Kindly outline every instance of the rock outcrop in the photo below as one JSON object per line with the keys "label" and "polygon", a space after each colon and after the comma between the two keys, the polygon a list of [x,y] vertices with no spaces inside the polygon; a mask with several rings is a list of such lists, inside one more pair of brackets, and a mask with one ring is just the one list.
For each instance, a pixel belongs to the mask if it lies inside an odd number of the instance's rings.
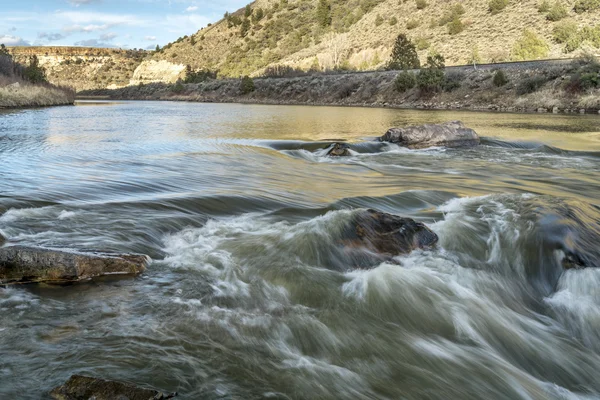
{"label": "rock outcrop", "polygon": [[6,241],[6,239],[0,232],[0,247],[3,246]]}
{"label": "rock outcrop", "polygon": [[476,132],[469,128],[465,127],[463,123],[459,121],[453,121],[448,123],[405,127],[407,128],[391,128],[386,134],[379,138],[379,141],[393,143],[410,148],[423,148],[439,146],[452,147],[462,147],[475,146],[480,144],[480,139]]}
{"label": "rock outcrop", "polygon": [[144,61],[136,68],[130,81],[130,85],[146,84],[151,83],[175,83],[179,79],[184,78],[186,73],[186,66],[182,64],[174,64],[168,61],[164,60],[155,61],[154,59],[149,61]]}
{"label": "rock outcrop", "polygon": [[88,400],[92,399],[97,400],[162,400],[171,399],[177,396],[177,393],[168,394],[160,392],[156,390],[142,388],[129,384],[115,381],[111,381],[79,375],[73,375],[64,385],[54,389],[50,394],[55,400]]}
{"label": "rock outcrop", "polygon": [[349,146],[345,144],[339,143],[335,143],[328,152],[326,156],[335,157],[346,157],[351,155],[349,150]]}
{"label": "rock outcrop", "polygon": [[145,270],[150,260],[149,256],[141,255],[133,255],[91,254],[61,251],[34,247],[14,246],[0,248],[0,284],[47,282],[72,282],[90,279],[96,277],[108,275],[127,274],[139,274]]}
{"label": "rock outcrop", "polygon": [[363,247],[373,252],[387,256],[395,256],[409,253],[417,249],[430,249],[438,243],[438,236],[425,225],[410,218],[404,218],[370,209],[357,213],[354,217],[349,228],[345,233],[343,241],[344,245],[354,247]]}

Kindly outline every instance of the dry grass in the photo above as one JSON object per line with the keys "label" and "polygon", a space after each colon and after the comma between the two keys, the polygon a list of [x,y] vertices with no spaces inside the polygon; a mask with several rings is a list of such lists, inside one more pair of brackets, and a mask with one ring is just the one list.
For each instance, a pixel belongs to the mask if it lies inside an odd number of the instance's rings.
{"label": "dry grass", "polygon": [[24,85],[22,84],[18,87],[0,87],[0,108],[40,107],[45,106],[64,105],[73,104],[75,95],[73,90],[52,86]]}
{"label": "dry grass", "polygon": [[588,93],[580,98],[578,104],[580,108],[593,109],[600,109],[600,90],[593,90]]}

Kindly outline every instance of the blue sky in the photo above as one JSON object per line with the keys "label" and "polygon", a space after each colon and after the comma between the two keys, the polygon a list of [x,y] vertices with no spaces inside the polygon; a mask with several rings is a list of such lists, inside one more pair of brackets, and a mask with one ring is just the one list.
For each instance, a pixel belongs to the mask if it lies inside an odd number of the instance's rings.
{"label": "blue sky", "polygon": [[246,5],[251,0],[20,0],[0,0],[0,42],[8,46],[19,45],[83,46],[102,47],[133,48],[154,48],[157,44],[161,46],[178,38],[195,32],[209,23],[219,20],[226,11],[234,11]]}

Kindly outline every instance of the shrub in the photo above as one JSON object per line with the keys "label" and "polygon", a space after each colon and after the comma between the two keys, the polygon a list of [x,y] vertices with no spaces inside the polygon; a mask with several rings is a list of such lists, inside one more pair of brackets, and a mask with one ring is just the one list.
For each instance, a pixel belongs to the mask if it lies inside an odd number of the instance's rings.
{"label": "shrub", "polygon": [[428,56],[425,68],[421,69],[417,77],[417,84],[423,93],[431,93],[439,91],[442,87],[445,76],[444,72],[445,64],[444,56],[438,55]]}
{"label": "shrub", "polygon": [[420,24],[418,20],[414,19],[412,19],[408,21],[406,27],[409,31],[410,30],[417,28],[419,25]]}
{"label": "shrub", "polygon": [[316,12],[316,16],[318,24],[322,27],[326,27],[330,26],[332,22],[331,11],[331,6],[327,0],[320,0],[318,4]]}
{"label": "shrub", "polygon": [[416,85],[416,79],[413,73],[406,71],[402,71],[404,72],[399,73],[394,83],[394,87],[398,92],[402,93],[415,87]]}
{"label": "shrub", "polygon": [[394,26],[398,23],[398,19],[396,17],[392,17],[389,21],[390,26]]}
{"label": "shrub", "polygon": [[419,50],[423,50],[427,49],[431,47],[431,43],[426,39],[421,37],[422,38],[418,38],[416,42],[416,48]]}
{"label": "shrub", "polygon": [[171,88],[171,91],[176,94],[178,94],[182,93],[185,89],[181,81],[179,79],[176,84]]}
{"label": "shrub", "polygon": [[378,26],[382,25],[384,21],[383,17],[382,16],[378,14],[375,20],[375,25]]}
{"label": "shrub", "polygon": [[28,81],[32,83],[42,83],[47,82],[46,73],[45,69],[39,65],[39,61],[37,56],[33,55],[29,60],[29,64],[23,71],[23,78]]}
{"label": "shrub", "polygon": [[572,20],[567,20],[555,25],[553,32],[553,37],[556,42],[561,44],[566,43],[574,37],[578,35],[578,26],[576,22]]}
{"label": "shrub", "polygon": [[520,61],[536,59],[541,59],[547,57],[549,51],[549,47],[545,40],[537,36],[533,31],[525,30],[522,37],[514,44],[512,52],[512,59],[516,61]]}
{"label": "shrub", "polygon": [[464,30],[464,25],[460,19],[460,18],[456,16],[448,25],[448,32],[450,35],[454,35],[460,33]]}
{"label": "shrub", "polygon": [[497,70],[494,75],[493,78],[493,82],[494,86],[499,87],[501,87],[505,85],[509,82],[507,77],[503,70]]}
{"label": "shrub", "polygon": [[581,13],[590,11],[598,9],[600,9],[600,0],[579,0],[575,3],[574,7],[574,11],[577,13]]}
{"label": "shrub", "polygon": [[450,73],[446,73],[444,79],[442,83],[442,89],[447,92],[451,92],[459,88],[460,88],[461,84],[465,77],[463,73],[459,72],[452,72]]}
{"label": "shrub", "polygon": [[241,80],[240,85],[240,90],[241,94],[248,94],[254,91],[255,89],[255,85],[253,79],[248,76],[244,76]]}
{"label": "shrub", "polygon": [[517,90],[517,95],[523,95],[532,93],[536,91],[542,87],[547,81],[545,77],[541,76],[536,76],[524,80],[518,85]]}
{"label": "shrub", "polygon": [[568,15],[568,12],[566,8],[557,0],[554,4],[549,10],[546,16],[546,19],[554,22],[559,21],[564,18]]}
{"label": "shrub", "polygon": [[495,15],[499,13],[507,7],[509,3],[509,0],[490,0],[488,4],[488,8],[490,13],[493,15]]}
{"label": "shrub", "polygon": [[549,12],[551,7],[549,2],[547,1],[549,0],[544,0],[538,7],[538,12],[541,13],[545,13]]}
{"label": "shrub", "polygon": [[392,51],[391,57],[386,69],[390,70],[407,69],[415,69],[420,67],[420,64],[417,52],[415,46],[410,39],[409,40],[405,34],[400,34],[397,38]]}
{"label": "shrub", "polygon": [[418,10],[421,10],[426,8],[428,4],[427,4],[426,0],[416,0],[416,6]]}

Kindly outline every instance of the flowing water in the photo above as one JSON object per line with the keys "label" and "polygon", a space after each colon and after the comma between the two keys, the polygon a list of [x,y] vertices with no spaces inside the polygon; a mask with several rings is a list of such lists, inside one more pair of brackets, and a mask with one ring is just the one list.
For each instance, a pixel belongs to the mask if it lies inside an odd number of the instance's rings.
{"label": "flowing water", "polygon": [[[600,225],[600,117],[594,116],[523,115],[344,108],[192,104],[147,102],[81,103],[77,106],[0,113],[0,232],[13,243],[72,249],[146,253],[154,259],[146,273],[136,278],[104,279],[68,286],[38,285],[0,287],[0,398],[45,399],[51,389],[76,373],[127,381],[178,393],[184,399],[600,399]],[[369,270],[356,269],[352,256],[339,245],[339,232],[358,209],[373,208],[423,221],[441,237],[437,248],[400,257]],[[458,118],[481,133],[483,145],[475,148],[410,150],[371,141],[392,126],[449,121]],[[328,159],[324,149],[336,140],[347,140],[353,152],[350,158]],[[570,254],[591,268],[565,271],[561,263]]]}

